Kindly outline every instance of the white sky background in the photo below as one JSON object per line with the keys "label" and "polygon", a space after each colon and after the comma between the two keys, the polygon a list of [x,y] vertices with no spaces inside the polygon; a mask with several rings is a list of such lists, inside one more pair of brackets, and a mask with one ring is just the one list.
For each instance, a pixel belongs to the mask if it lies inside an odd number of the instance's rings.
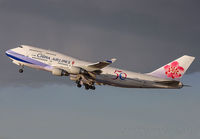
{"label": "white sky background", "polygon": [[[199,108],[200,104],[199,97],[199,67],[200,35],[199,0],[150,0],[152,1],[144,0],[103,0],[99,1],[89,0],[84,1],[42,0],[0,0],[0,63],[1,67],[0,78],[0,139],[31,139],[39,138],[46,139],[65,138],[100,139],[104,138],[123,139],[121,138],[130,139],[135,138],[142,139],[146,138],[151,139],[178,139],[199,138],[200,125],[199,116],[200,118]],[[183,83],[194,86],[189,88],[184,88],[180,90],[157,90],[135,89],[123,89],[111,87],[98,87],[94,94],[83,89],[77,89],[69,79],[55,77],[48,73],[26,68],[23,75],[18,73],[18,67],[10,62],[5,55],[5,51],[19,45],[20,44],[26,44],[48,49],[55,50],[59,52],[94,62],[114,57],[118,59],[112,66],[140,72],[149,72],[185,54],[191,55],[196,57],[195,61],[188,70],[188,75],[183,76]]]}

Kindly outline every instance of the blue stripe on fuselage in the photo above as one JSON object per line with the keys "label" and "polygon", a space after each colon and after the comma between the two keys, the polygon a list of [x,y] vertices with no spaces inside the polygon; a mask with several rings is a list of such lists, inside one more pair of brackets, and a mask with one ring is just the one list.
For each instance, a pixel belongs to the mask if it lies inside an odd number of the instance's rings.
{"label": "blue stripe on fuselage", "polygon": [[26,63],[30,64],[34,64],[30,62],[29,62],[14,56],[10,54],[6,53],[7,56],[15,60]]}

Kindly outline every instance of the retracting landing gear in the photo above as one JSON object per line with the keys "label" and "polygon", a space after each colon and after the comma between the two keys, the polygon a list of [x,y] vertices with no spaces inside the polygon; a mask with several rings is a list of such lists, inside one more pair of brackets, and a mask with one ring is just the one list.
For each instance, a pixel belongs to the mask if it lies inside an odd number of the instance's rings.
{"label": "retracting landing gear", "polygon": [[23,73],[23,69],[19,69],[19,73]]}
{"label": "retracting landing gear", "polygon": [[95,90],[97,88],[93,85],[91,86],[90,87],[91,90]]}
{"label": "retracting landing gear", "polygon": [[90,86],[87,84],[85,84],[85,89],[88,90],[90,89]]}
{"label": "retracting landing gear", "polygon": [[85,89],[87,90],[92,89],[90,90],[95,90],[96,89],[94,85],[91,85],[85,84]]}
{"label": "retracting landing gear", "polygon": [[24,72],[23,68],[24,68],[22,65],[20,70],[19,68],[19,73],[23,73]]}
{"label": "retracting landing gear", "polygon": [[80,88],[83,86],[79,83],[78,85],[77,83],[77,87]]}
{"label": "retracting landing gear", "polygon": [[81,82],[82,78],[80,76],[79,80],[76,81],[77,87],[80,88],[82,87]]}
{"label": "retracting landing gear", "polygon": [[84,82],[84,81],[81,76],[76,82],[78,88],[81,88],[82,87],[82,83],[83,84],[86,90],[90,90],[88,89],[95,90],[96,89],[94,85],[94,82]]}

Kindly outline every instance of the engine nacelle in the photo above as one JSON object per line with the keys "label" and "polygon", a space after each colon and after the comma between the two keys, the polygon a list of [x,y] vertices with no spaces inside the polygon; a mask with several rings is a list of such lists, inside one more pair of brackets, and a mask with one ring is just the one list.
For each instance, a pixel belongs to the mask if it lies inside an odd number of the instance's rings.
{"label": "engine nacelle", "polygon": [[89,73],[85,70],[79,67],[75,67],[74,66],[70,67],[67,71],[68,73],[76,75],[79,74],[87,74]]}
{"label": "engine nacelle", "polygon": [[56,76],[69,76],[69,73],[66,71],[61,69],[55,68],[52,70],[52,74]]}

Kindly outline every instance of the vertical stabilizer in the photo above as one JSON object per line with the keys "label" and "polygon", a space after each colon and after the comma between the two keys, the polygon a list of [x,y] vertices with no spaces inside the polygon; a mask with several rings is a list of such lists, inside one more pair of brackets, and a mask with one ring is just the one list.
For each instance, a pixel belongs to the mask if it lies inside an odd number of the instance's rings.
{"label": "vertical stabilizer", "polygon": [[194,61],[195,57],[185,55],[181,57],[158,69],[150,73],[147,73],[150,75],[161,78],[171,79],[178,80],[182,77],[189,67],[193,61]]}

